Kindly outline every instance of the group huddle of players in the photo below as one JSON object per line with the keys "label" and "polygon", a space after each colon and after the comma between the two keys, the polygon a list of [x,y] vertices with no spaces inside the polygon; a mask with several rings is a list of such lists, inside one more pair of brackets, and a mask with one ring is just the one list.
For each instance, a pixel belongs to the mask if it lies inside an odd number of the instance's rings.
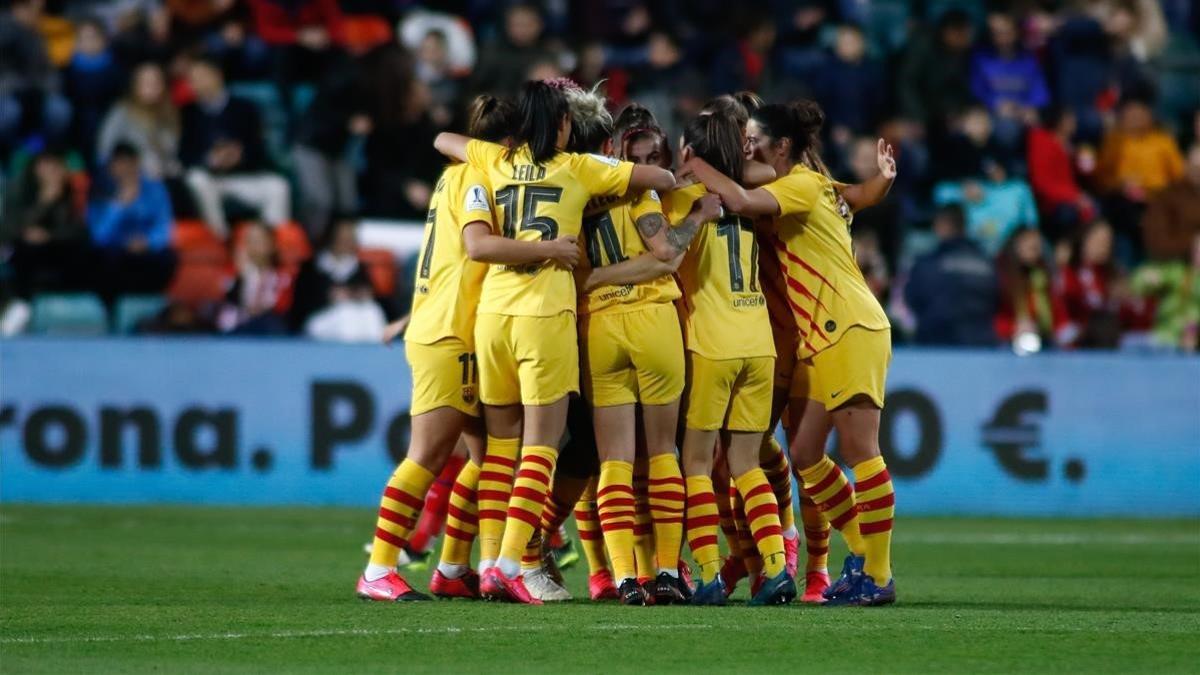
{"label": "group huddle of players", "polygon": [[[823,114],[811,100],[769,105],[750,92],[716,98],[686,125],[676,152],[649,110],[632,103],[614,119],[601,95],[564,80],[526,82],[514,102],[484,95],[471,104],[468,135],[440,133],[434,146],[451,160],[432,196],[417,266],[414,302],[404,341],[413,379],[411,445],[383,493],[369,564],[356,585],[359,598],[389,601],[427,599],[395,571],[431,485],[458,446],[469,454],[451,491],[441,558],[429,586],[433,595],[536,603],[569,599],[546,543],[573,511],[590,569],[589,595],[628,604],[723,604],[740,579],[749,578],[752,605],[784,604],[796,599],[800,541],[793,506],[793,477],[798,484],[807,555],[802,601],[836,605],[876,606],[895,602],[889,550],[895,497],[877,440],[890,352],[890,324],[855,263],[849,230],[853,212],[881,201],[896,176],[892,149],[879,141],[879,176],[854,186],[833,181],[818,154]],[[830,526],[840,531],[850,552],[833,582],[826,571]],[[854,484],[824,452],[830,430],[837,429],[840,455],[853,469]],[[771,432],[782,422],[790,451],[786,454]],[[680,555],[685,534],[699,579]],[[475,538],[480,546],[478,571],[469,565]],[[717,532],[723,532],[730,555],[722,559]]]}

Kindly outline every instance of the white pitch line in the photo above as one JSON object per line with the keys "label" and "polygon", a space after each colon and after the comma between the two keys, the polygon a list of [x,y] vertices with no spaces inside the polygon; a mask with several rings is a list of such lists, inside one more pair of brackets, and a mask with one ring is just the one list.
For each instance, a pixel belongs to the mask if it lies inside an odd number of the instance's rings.
{"label": "white pitch line", "polygon": [[948,544],[1037,545],[1084,545],[1155,546],[1166,544],[1200,545],[1200,533],[1144,534],[1067,533],[992,533],[988,532],[943,534],[931,533],[904,533],[902,524],[893,536],[898,543]]}
{"label": "white pitch line", "polygon": [[[387,629],[320,629],[255,633],[230,632],[224,633],[162,635],[88,636],[40,637],[10,637],[0,638],[0,644],[98,643],[139,642],[178,642],[265,639],[286,639],[354,636],[419,635],[473,633],[514,632],[543,632],[575,630],[579,627],[561,625],[536,625],[532,626],[493,626],[464,628],[452,626],[440,627],[402,627]],[[711,624],[598,624],[584,628],[592,631],[712,629]]]}

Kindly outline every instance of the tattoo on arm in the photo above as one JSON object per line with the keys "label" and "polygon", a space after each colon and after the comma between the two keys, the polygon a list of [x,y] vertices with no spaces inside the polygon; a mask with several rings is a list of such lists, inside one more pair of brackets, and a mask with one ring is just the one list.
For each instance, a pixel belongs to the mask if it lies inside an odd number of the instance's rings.
{"label": "tattoo on arm", "polygon": [[668,229],[666,234],[668,241],[677,255],[681,254],[686,251],[694,237],[703,224],[697,217],[690,216],[677,226]]}
{"label": "tattoo on arm", "polygon": [[639,217],[636,222],[636,226],[641,236],[647,241],[652,238],[665,226],[666,222],[662,214],[656,213],[651,213]]}

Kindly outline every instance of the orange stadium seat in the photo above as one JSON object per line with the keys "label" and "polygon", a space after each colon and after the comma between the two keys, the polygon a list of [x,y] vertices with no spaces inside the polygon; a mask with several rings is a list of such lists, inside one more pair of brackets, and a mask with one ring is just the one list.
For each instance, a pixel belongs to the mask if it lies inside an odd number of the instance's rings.
{"label": "orange stadium seat", "polygon": [[395,261],[391,251],[386,249],[362,249],[359,253],[359,257],[365,267],[377,296],[390,297],[396,292],[396,277],[397,273]]}
{"label": "orange stadium seat", "polygon": [[167,295],[171,300],[194,306],[220,301],[226,294],[226,283],[229,277],[228,268],[223,264],[216,264],[208,262],[197,262],[182,260],[167,291]]}
{"label": "orange stadium seat", "polygon": [[228,256],[224,243],[201,221],[193,220],[181,220],[176,222],[173,234],[173,246],[179,256],[181,263],[186,262],[221,264],[226,264]]}

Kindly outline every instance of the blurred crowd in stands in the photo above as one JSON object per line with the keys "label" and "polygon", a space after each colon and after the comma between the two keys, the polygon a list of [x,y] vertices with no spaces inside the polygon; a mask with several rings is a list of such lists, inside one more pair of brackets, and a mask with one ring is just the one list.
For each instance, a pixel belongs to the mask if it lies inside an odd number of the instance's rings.
{"label": "blurred crowd in stands", "polygon": [[107,331],[305,334],[331,340],[377,340],[385,321],[407,309],[411,260],[359,247],[357,224],[363,217],[420,228],[442,160],[431,147],[438,130],[460,127],[465,102],[479,92],[510,94],[527,78],[569,76],[587,87],[601,81],[615,110],[633,99],[650,107],[672,134],[714,94],[750,89],[770,100],[813,97],[826,111],[825,159],[838,179],[855,182],[875,173],[874,138],[883,137],[897,148],[899,179],[884,204],[856,215],[853,233],[862,270],[893,318],[898,339],[922,345],[1013,346],[1020,352],[1072,348],[1197,350],[1200,303],[1200,8],[1193,0],[744,0],[546,0],[539,2],[342,0],[10,0],[0,16],[0,213],[0,331],[53,332],[80,327],[88,298]]}

